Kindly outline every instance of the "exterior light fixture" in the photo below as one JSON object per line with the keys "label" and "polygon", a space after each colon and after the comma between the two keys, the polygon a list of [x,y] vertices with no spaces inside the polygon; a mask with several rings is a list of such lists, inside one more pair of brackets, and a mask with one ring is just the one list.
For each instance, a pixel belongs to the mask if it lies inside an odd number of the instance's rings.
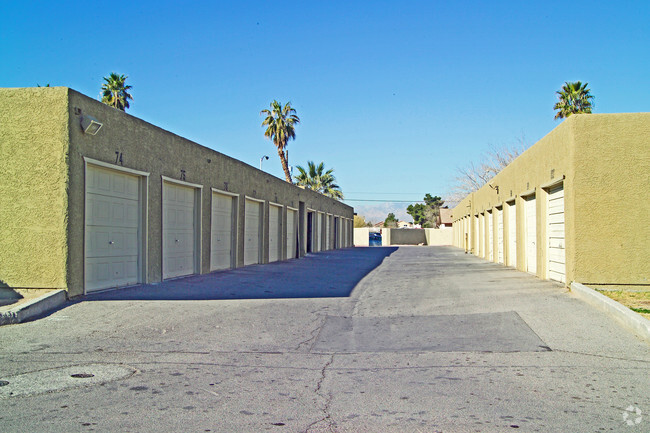
{"label": "exterior light fixture", "polygon": [[81,128],[85,134],[96,135],[101,128],[102,128],[103,124],[93,117],[88,115],[84,115],[80,118]]}
{"label": "exterior light fixture", "polygon": [[264,159],[269,160],[269,156],[265,155],[260,158],[260,170],[262,170],[262,163]]}

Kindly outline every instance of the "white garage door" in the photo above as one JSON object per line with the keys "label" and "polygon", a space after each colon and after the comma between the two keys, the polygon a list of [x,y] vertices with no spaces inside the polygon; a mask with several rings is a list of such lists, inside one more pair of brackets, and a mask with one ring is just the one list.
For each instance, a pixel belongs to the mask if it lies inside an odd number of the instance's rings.
{"label": "white garage door", "polygon": [[282,234],[281,229],[281,207],[273,205],[269,205],[269,262],[272,262],[280,260],[282,244],[281,239]]}
{"label": "white garage door", "polygon": [[474,218],[474,224],[473,237],[472,241],[473,245],[474,255],[479,256],[479,244],[480,246],[479,239],[479,218],[477,214]]}
{"label": "white garage door", "polygon": [[103,289],[136,284],[140,282],[140,267],[141,217],[140,213],[141,207],[139,187],[140,177],[105,168],[88,165],[86,173],[85,267],[85,288],[87,292]]}
{"label": "white garage door", "polygon": [[493,225],[494,221],[493,220],[493,214],[492,212],[488,212],[488,245],[487,249],[488,253],[488,260],[493,261],[494,259],[493,248],[494,250],[494,236],[493,231],[494,233]]}
{"label": "white garage door", "polygon": [[296,227],[297,217],[296,219],[297,210],[287,209],[287,258],[296,258],[296,242],[297,232]]}
{"label": "white garage door", "polygon": [[320,251],[322,250],[321,245],[322,247],[322,227],[323,227],[322,223],[323,217],[322,213],[318,213],[316,218],[316,222],[315,227],[316,225],[315,234],[315,251]]}
{"label": "white garage door", "polygon": [[526,252],[526,271],[530,273],[536,274],[537,270],[536,260],[537,256],[536,241],[536,201],[535,196],[530,196],[525,198],[525,212],[526,234],[525,250]]}
{"label": "white garage door", "polygon": [[479,217],[479,246],[478,253],[480,257],[488,257],[485,253],[485,214],[480,214]]}
{"label": "white garage door", "polygon": [[195,203],[196,189],[192,187],[163,181],[163,279],[178,277],[195,273],[196,243],[196,208]]}
{"label": "white garage door", "polygon": [[549,279],[562,282],[566,282],[565,271],[565,235],[564,212],[564,197],[563,184],[551,189],[548,196],[548,218],[547,216],[548,226],[547,230],[548,238],[548,275]]}
{"label": "white garage door", "polygon": [[252,200],[246,199],[245,206],[245,231],[244,260],[244,264],[247,265],[260,263],[260,253],[261,221],[262,211],[261,207],[262,203]]}
{"label": "white garage door", "polygon": [[516,206],[515,202],[508,204],[508,265],[511,266],[516,267],[517,258],[516,245]]}
{"label": "white garage door", "polygon": [[233,252],[233,243],[235,228],[233,222],[237,220],[233,216],[234,205],[233,204],[235,199],[231,196],[213,192],[212,197],[211,236],[211,255],[210,270],[228,269],[232,267]]}
{"label": "white garage door", "polygon": [[497,234],[497,262],[503,264],[504,262],[504,234],[503,209],[498,207],[497,211],[497,227],[498,225]]}

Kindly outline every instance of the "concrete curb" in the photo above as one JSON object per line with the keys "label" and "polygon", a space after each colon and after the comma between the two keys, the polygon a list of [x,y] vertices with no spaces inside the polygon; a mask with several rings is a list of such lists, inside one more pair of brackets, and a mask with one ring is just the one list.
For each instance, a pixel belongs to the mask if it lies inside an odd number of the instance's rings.
{"label": "concrete curb", "polygon": [[571,292],[584,301],[611,315],[622,324],[636,333],[640,337],[650,343],[650,320],[647,319],[619,303],[596,291],[579,283],[572,282],[571,285]]}
{"label": "concrete curb", "polygon": [[46,294],[7,311],[0,313],[0,325],[14,324],[21,323],[58,307],[64,304],[68,298],[65,290],[61,289]]}

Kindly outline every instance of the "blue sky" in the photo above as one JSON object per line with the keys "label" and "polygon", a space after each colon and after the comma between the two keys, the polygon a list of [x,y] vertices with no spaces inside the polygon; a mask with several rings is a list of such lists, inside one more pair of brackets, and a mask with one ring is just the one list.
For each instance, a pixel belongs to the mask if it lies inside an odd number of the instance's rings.
{"label": "blue sky", "polygon": [[[522,135],[531,145],[559,124],[554,118],[555,93],[565,81],[586,80],[595,96],[595,112],[650,112],[650,2],[633,1],[543,2],[440,1],[214,2],[41,2],[3,2],[0,8],[0,87],[67,86],[97,99],[103,78],[113,71],[128,75],[134,100],[128,113],[257,167],[262,154],[272,157],[262,166],[270,173],[283,178],[275,147],[263,137],[259,112],[272,100],[291,101],[302,121],[297,130],[297,139],[289,144],[291,165],[305,165],[309,159],[333,168],[347,199],[421,200],[425,193],[444,196],[450,189],[456,168],[478,158],[490,147],[515,143]],[[406,204],[349,201],[358,211],[375,221],[391,210],[403,215]]]}

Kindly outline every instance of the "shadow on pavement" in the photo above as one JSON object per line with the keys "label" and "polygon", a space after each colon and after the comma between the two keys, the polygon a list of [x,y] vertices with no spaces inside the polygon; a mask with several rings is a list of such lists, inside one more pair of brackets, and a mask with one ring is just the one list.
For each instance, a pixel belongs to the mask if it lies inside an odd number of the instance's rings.
{"label": "shadow on pavement", "polygon": [[309,298],[348,297],[362,278],[382,263],[384,259],[396,251],[398,247],[356,247],[309,254],[301,259],[278,262],[262,265],[256,265],[165,281],[160,283],[150,284],[86,295],[77,299],[81,301],[130,300],[211,300],[244,299]]}

